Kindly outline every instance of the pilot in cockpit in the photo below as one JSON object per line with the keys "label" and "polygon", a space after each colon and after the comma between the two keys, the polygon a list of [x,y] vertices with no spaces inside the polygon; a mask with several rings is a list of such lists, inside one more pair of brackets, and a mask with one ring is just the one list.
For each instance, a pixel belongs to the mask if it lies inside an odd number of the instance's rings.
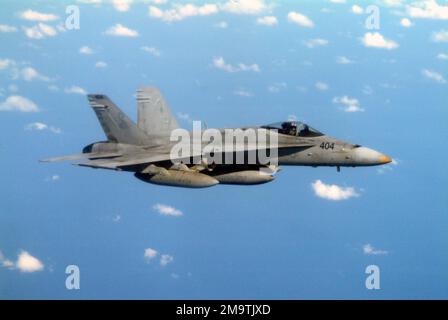
{"label": "pilot in cockpit", "polygon": [[293,135],[291,136],[296,136],[297,134],[297,123],[293,121],[289,122],[286,122],[282,123],[282,130],[284,134]]}

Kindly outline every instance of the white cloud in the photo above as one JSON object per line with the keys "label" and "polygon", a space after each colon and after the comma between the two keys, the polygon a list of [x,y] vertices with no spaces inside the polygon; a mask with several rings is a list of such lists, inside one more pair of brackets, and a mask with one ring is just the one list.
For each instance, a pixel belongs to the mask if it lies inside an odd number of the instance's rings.
{"label": "white cloud", "polygon": [[167,0],[149,0],[151,3],[159,5],[167,3]]}
{"label": "white cloud", "polygon": [[310,28],[314,27],[314,25],[313,21],[306,16],[298,12],[290,11],[287,16],[289,22],[294,23],[300,26]]}
{"label": "white cloud", "polygon": [[24,27],[23,29],[25,33],[25,34],[28,38],[35,39],[41,39],[45,37],[45,35],[40,31],[38,26],[33,26],[35,27],[28,28]]}
{"label": "white cloud", "polygon": [[268,91],[272,93],[279,93],[279,92],[287,87],[287,84],[284,82],[278,82],[280,83],[275,83],[271,85],[268,86]]}
{"label": "white cloud", "polygon": [[448,54],[446,53],[439,53],[437,56],[438,59],[444,60],[448,60]]}
{"label": "white cloud", "polygon": [[307,47],[310,48],[314,48],[320,46],[326,46],[329,42],[328,40],[319,38],[315,38],[317,39],[311,39],[304,42]]}
{"label": "white cloud", "polygon": [[440,5],[434,0],[426,0],[414,2],[407,6],[407,14],[414,18],[431,19],[444,20],[448,20],[448,5]]}
{"label": "white cloud", "polygon": [[331,3],[340,4],[345,4],[346,2],[346,0],[330,0]]}
{"label": "white cloud", "polygon": [[401,3],[405,0],[384,0],[382,1],[383,5],[384,5],[388,7],[399,7],[403,4]]}
{"label": "white cloud", "polygon": [[355,14],[363,14],[364,12],[363,8],[358,5],[353,5],[351,8],[351,12]]}
{"label": "white cloud", "polygon": [[39,23],[38,26],[41,32],[46,36],[52,36],[50,37],[57,35],[57,31],[51,26],[41,23]]}
{"label": "white cloud", "polygon": [[273,26],[278,24],[278,21],[276,17],[274,16],[265,16],[257,19],[257,24],[262,25],[269,26]]}
{"label": "white cloud", "polygon": [[410,19],[406,18],[402,18],[400,21],[401,26],[408,28],[412,26],[413,25]]}
{"label": "white cloud", "polygon": [[150,16],[155,18],[159,18],[165,20],[170,21],[172,20],[167,20],[167,14],[164,13],[166,12],[162,10],[157,7],[153,6],[150,6],[148,10],[149,17]]}
{"label": "white cloud", "polygon": [[139,35],[138,31],[128,28],[120,24],[116,24],[108,29],[105,33],[106,35],[124,37],[138,37]]}
{"label": "white cloud", "polygon": [[14,65],[15,65],[15,61],[10,59],[0,59],[0,70],[6,69]]}
{"label": "white cloud", "polygon": [[422,75],[429,79],[441,84],[443,84],[447,83],[446,79],[439,73],[435,71],[427,69],[423,69],[422,71]]}
{"label": "white cloud", "polygon": [[159,213],[159,214],[167,216],[173,216],[178,217],[183,215],[182,211],[179,210],[171,206],[162,204],[155,204],[153,207],[153,209]]}
{"label": "white cloud", "polygon": [[0,24],[0,32],[3,33],[7,33],[16,32],[19,30],[16,27],[2,24]]}
{"label": "white cloud", "polygon": [[254,64],[248,65],[241,63],[239,63],[237,67],[237,71],[239,69],[241,71],[245,71],[260,72],[260,68],[258,64]]}
{"label": "white cloud", "polygon": [[45,181],[48,182],[58,182],[60,180],[60,176],[56,174],[55,174],[51,176],[46,178]]}
{"label": "white cloud", "polygon": [[[155,249],[151,248],[147,248],[144,250],[144,254],[143,256],[144,258],[148,263],[156,258],[159,254],[159,252]],[[162,267],[164,267],[166,266],[174,260],[174,257],[168,254],[162,254],[161,253],[159,262]]]}
{"label": "white cloud", "polygon": [[183,5],[179,4],[175,4],[171,9],[163,10],[157,7],[153,6],[149,6],[149,16],[156,18],[161,19],[167,22],[171,22],[183,20],[185,18],[195,16],[203,16],[215,14],[220,10],[216,4],[205,4],[201,6],[197,6],[192,4],[185,4]]}
{"label": "white cloud", "polygon": [[247,90],[243,89],[237,89],[239,90],[235,90],[233,93],[236,95],[244,97],[252,97],[253,95],[253,93]]}
{"label": "white cloud", "polygon": [[20,14],[20,18],[31,21],[38,21],[42,22],[51,21],[59,19],[59,17],[58,16],[53,14],[43,13],[29,9]]}
{"label": "white cloud", "polygon": [[78,3],[91,4],[98,5],[102,3],[102,0],[77,0]]}
{"label": "white cloud", "polygon": [[106,68],[108,66],[106,62],[102,61],[99,61],[95,63],[95,67],[98,68]]}
{"label": "white cloud", "polygon": [[25,125],[25,130],[30,130],[43,131],[47,130],[53,133],[58,134],[62,132],[60,128],[49,126],[47,124],[40,122],[33,122],[35,123],[31,123],[26,126]]}
{"label": "white cloud", "polygon": [[344,105],[345,107],[344,111],[347,112],[356,112],[365,111],[360,106],[359,100],[355,98],[351,98],[345,95],[341,97],[334,97],[332,101],[333,103],[340,104]]}
{"label": "white cloud", "polygon": [[170,255],[166,254],[162,254],[164,255],[161,255],[160,261],[160,265],[164,267],[165,266],[172,262],[174,259],[174,257]]}
{"label": "white cloud", "polygon": [[213,59],[213,66],[221,70],[232,73],[237,72],[243,71],[247,71],[260,72],[260,68],[259,68],[258,64],[254,64],[248,65],[241,63],[235,66],[226,63],[223,57],[217,57]]}
{"label": "white cloud", "polygon": [[[185,4],[174,4],[168,9],[164,10],[154,6],[149,6],[148,12],[151,17],[160,19],[167,22],[180,21],[188,17],[199,16],[205,16],[215,14],[221,11],[236,14],[260,14],[270,7],[261,0],[231,0],[220,4],[207,3],[202,5],[197,5],[189,3]],[[158,4],[162,1],[151,1],[153,3]]]}
{"label": "white cloud", "polygon": [[269,8],[262,0],[229,0],[221,6],[221,10],[236,14],[259,14],[265,11]]}
{"label": "white cloud", "polygon": [[349,64],[354,63],[354,61],[344,56],[339,56],[336,58],[336,62],[339,64]]}
{"label": "white cloud", "polygon": [[32,27],[24,27],[23,29],[27,37],[33,39],[43,39],[47,37],[53,37],[57,35],[58,34],[55,28],[49,25],[42,23],[40,23]]}
{"label": "white cloud", "polygon": [[337,185],[324,184],[321,180],[317,180],[311,184],[316,196],[324,199],[336,201],[345,200],[350,198],[360,196],[352,187],[341,187]]}
{"label": "white cloud", "polygon": [[114,7],[117,11],[124,12],[128,11],[130,7],[131,3],[132,5],[133,0],[113,0],[112,2]]}
{"label": "white cloud", "polygon": [[63,91],[68,94],[75,94],[86,95],[87,93],[84,89],[78,86],[72,86],[68,88],[63,89],[65,90]]}
{"label": "white cloud", "polygon": [[226,21],[223,21],[216,23],[214,26],[217,28],[225,29],[228,28],[228,23]]}
{"label": "white cloud", "polygon": [[389,50],[394,49],[398,47],[397,43],[391,40],[389,40],[383,37],[380,33],[376,32],[370,33],[372,32],[367,32],[362,39],[363,44],[367,47],[381,48]]}
{"label": "white cloud", "polygon": [[160,50],[156,49],[158,48],[152,47],[144,46],[140,48],[142,49],[140,50],[142,50],[156,57],[159,57],[161,54]]}
{"label": "white cloud", "polygon": [[0,250],[0,265],[4,267],[9,269],[13,269],[14,267],[14,262],[10,260],[5,257],[4,256]]}
{"label": "white cloud", "polygon": [[0,111],[10,111],[31,112],[38,112],[39,110],[38,106],[35,103],[28,99],[24,97],[17,95],[14,95],[10,96],[4,101],[0,103]]}
{"label": "white cloud", "polygon": [[33,123],[29,124],[24,128],[27,130],[37,130],[39,131],[47,129],[49,127],[46,124],[38,122]]}
{"label": "white cloud", "polygon": [[26,67],[20,71],[20,76],[26,81],[31,81],[36,80],[47,81],[51,80],[49,78],[41,74],[35,69],[31,67]]}
{"label": "white cloud", "polygon": [[2,266],[9,269],[13,269],[14,267],[14,262],[8,259],[5,259],[1,261]]}
{"label": "white cloud", "polygon": [[328,90],[329,87],[327,83],[321,82],[319,81],[315,83],[315,86],[318,90],[323,91]]}
{"label": "white cloud", "polygon": [[370,244],[366,244],[362,246],[363,250],[363,253],[366,255],[387,255],[389,251],[378,249],[374,247]]}
{"label": "white cloud", "polygon": [[431,38],[433,42],[448,42],[448,30],[441,30],[437,32],[435,32],[433,33]]}
{"label": "white cloud", "polygon": [[90,47],[86,46],[82,46],[79,50],[79,53],[89,55],[94,53],[92,49]]}
{"label": "white cloud", "polygon": [[18,259],[16,263],[16,267],[22,272],[30,273],[32,272],[41,271],[45,268],[43,264],[40,260],[35,257],[31,255],[26,251],[21,251],[21,252],[18,257]]}
{"label": "white cloud", "polygon": [[144,251],[144,258],[148,261],[152,260],[153,259],[158,255],[158,251],[157,251],[154,249],[150,248],[146,248]]}
{"label": "white cloud", "polygon": [[[199,16],[203,16],[215,14],[221,11],[236,14],[260,14],[270,7],[261,0],[231,0],[220,4],[207,3],[202,5],[197,5],[189,3],[185,4],[174,4],[168,9],[164,10],[154,6],[149,6],[149,15],[154,18],[158,18],[167,22],[180,21],[188,17]],[[151,1],[155,3],[160,1]]]}

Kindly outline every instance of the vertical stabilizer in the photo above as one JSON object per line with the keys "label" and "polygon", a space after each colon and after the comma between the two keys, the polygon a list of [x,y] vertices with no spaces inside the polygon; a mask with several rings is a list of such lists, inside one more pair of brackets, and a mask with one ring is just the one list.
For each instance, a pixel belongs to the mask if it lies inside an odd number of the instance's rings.
{"label": "vertical stabilizer", "polygon": [[152,87],[142,87],[137,92],[138,116],[138,127],[142,130],[149,136],[156,136],[169,137],[172,130],[178,128],[178,124],[171,112],[170,108],[163,98],[159,89]]}

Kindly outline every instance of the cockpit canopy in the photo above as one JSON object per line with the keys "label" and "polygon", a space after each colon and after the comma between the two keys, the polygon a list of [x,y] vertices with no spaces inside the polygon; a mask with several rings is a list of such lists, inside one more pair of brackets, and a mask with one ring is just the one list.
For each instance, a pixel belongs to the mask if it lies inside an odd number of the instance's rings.
{"label": "cockpit canopy", "polygon": [[321,136],[324,134],[304,123],[297,121],[286,121],[284,122],[279,122],[261,126],[261,128],[269,129],[273,129],[278,131],[278,133],[294,136],[307,137],[314,137]]}

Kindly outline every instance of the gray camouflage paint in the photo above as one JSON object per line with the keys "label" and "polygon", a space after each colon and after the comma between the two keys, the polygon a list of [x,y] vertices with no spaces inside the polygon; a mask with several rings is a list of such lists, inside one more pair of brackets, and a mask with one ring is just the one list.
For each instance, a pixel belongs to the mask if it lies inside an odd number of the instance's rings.
{"label": "gray camouflage paint", "polygon": [[[184,158],[181,164],[173,164],[170,154],[172,148],[177,142],[170,142],[170,133],[179,126],[158,89],[150,87],[137,90],[138,120],[137,125],[122,112],[107,96],[100,94],[88,95],[89,103],[95,112],[108,140],[91,144],[85,147],[82,154],[41,160],[47,162],[69,160],[83,160],[77,165],[90,167],[134,172],[136,177],[143,181],[160,185],[197,188],[213,186],[217,184],[233,184],[248,185],[266,183],[274,180],[274,175],[279,169],[277,165],[312,166],[326,166],[347,167],[382,165],[391,162],[391,158],[377,151],[337,139],[323,134],[308,136],[300,136],[297,130],[294,136],[277,131],[278,145],[278,156],[274,159],[275,167],[264,163],[212,163],[205,156],[206,162],[188,164],[190,159]],[[295,122],[284,122],[280,125],[304,126],[308,129],[307,125]],[[251,129],[260,130],[259,126]],[[268,127],[269,135],[273,132]],[[209,144],[202,141],[202,146]]]}

